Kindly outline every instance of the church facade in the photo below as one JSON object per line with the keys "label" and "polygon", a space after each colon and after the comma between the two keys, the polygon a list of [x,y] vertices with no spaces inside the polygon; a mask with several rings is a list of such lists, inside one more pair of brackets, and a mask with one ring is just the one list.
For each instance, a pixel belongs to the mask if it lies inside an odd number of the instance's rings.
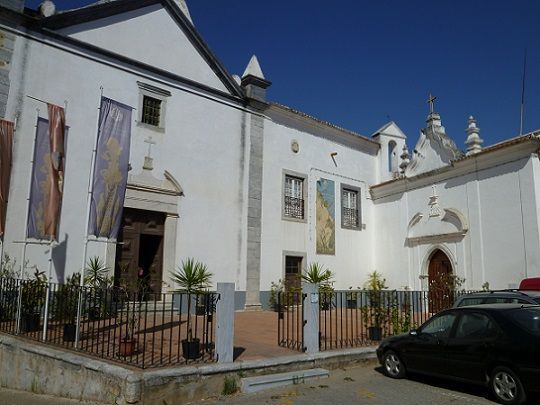
{"label": "church facade", "polygon": [[[121,0],[102,2],[57,14],[51,1],[45,1],[37,12],[23,9],[23,0],[10,0],[1,6],[0,117],[14,124],[13,158],[2,250],[11,257],[28,262],[26,273],[35,265],[43,271],[51,259],[52,281],[62,281],[94,256],[100,256],[117,278],[147,276],[155,292],[174,290],[169,274],[189,256],[205,263],[217,281],[235,282],[240,308],[265,307],[271,283],[282,279],[291,286],[310,262],[318,262],[335,272],[335,289],[359,288],[374,269],[383,274],[391,288],[428,289],[429,279],[445,273],[461,278],[467,289],[516,287],[522,278],[540,276],[540,162],[538,158],[540,131],[484,148],[474,119],[469,117],[467,151],[462,153],[446,133],[432,100],[425,126],[411,154],[407,148],[407,137],[393,121],[366,137],[266,99],[266,89],[271,85],[254,56],[241,77],[230,75],[212,53],[194,27],[184,0]],[[128,176],[120,231],[115,239],[87,237],[89,186],[103,96],[132,108]],[[47,117],[47,102],[64,107],[66,134],[62,205],[57,239],[53,244],[27,237],[28,209],[38,121]],[[143,26],[160,27],[142,34]]]}

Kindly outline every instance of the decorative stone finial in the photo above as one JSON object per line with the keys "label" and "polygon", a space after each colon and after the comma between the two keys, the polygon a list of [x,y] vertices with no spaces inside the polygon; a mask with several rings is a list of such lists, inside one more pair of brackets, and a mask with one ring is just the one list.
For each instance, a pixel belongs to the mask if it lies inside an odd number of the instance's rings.
{"label": "decorative stone finial", "polygon": [[473,116],[470,116],[468,120],[468,128],[465,130],[468,136],[465,143],[468,146],[466,154],[467,156],[472,155],[478,153],[482,150],[482,146],[483,140],[479,137],[480,129],[476,126],[476,121]]}
{"label": "decorative stone finial", "polygon": [[175,0],[176,4],[178,5],[180,9],[188,20],[193,24],[192,18],[191,18],[189,10],[185,0]]}
{"label": "decorative stone finial", "polygon": [[261,79],[265,79],[264,75],[261,68],[257,58],[256,55],[253,55],[250,60],[241,78],[245,78],[250,75],[257,78]]}
{"label": "decorative stone finial", "polygon": [[406,143],[403,147],[402,152],[401,156],[400,154],[401,162],[399,168],[401,169],[401,173],[404,173],[406,169],[410,162],[410,158],[408,149]]}
{"label": "decorative stone finial", "polygon": [[52,0],[45,0],[39,5],[38,9],[42,17],[49,17],[55,14],[56,10],[56,7]]}
{"label": "decorative stone finial", "polygon": [[266,88],[270,86],[271,82],[265,79],[264,75],[258,61],[257,57],[253,54],[241,78],[241,84],[245,89],[247,96],[255,100],[265,102],[266,98]]}

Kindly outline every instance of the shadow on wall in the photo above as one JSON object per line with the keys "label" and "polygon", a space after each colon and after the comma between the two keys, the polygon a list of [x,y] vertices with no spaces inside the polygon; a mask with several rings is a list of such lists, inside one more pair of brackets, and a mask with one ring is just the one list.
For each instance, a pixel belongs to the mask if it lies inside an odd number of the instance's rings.
{"label": "shadow on wall", "polygon": [[59,283],[65,283],[65,273],[66,255],[69,236],[68,234],[65,234],[65,239],[53,248],[52,255],[52,259],[57,278]]}

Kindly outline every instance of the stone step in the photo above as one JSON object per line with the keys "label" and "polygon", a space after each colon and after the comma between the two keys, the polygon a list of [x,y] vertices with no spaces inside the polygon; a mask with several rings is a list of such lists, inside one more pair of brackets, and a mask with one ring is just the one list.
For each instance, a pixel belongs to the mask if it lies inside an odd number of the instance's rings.
{"label": "stone step", "polygon": [[276,374],[272,374],[254,377],[241,378],[241,392],[246,393],[252,393],[267,389],[303,383],[312,380],[329,377],[329,371],[321,368],[314,369],[302,370]]}

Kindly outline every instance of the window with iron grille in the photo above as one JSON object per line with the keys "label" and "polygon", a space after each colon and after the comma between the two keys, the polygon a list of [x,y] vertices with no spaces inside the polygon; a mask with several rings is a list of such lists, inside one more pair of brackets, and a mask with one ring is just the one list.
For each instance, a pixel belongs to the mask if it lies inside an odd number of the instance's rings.
{"label": "window with iron grille", "polygon": [[304,179],[297,177],[286,175],[284,185],[284,216],[286,217],[298,219],[304,219]]}
{"label": "window with iron grille", "polygon": [[160,126],[161,106],[162,101],[158,99],[151,97],[147,96],[143,96],[142,117],[141,121],[146,124],[158,127]]}
{"label": "window with iron grille", "polygon": [[342,227],[349,228],[360,228],[358,194],[358,190],[354,190],[346,188],[342,188]]}

